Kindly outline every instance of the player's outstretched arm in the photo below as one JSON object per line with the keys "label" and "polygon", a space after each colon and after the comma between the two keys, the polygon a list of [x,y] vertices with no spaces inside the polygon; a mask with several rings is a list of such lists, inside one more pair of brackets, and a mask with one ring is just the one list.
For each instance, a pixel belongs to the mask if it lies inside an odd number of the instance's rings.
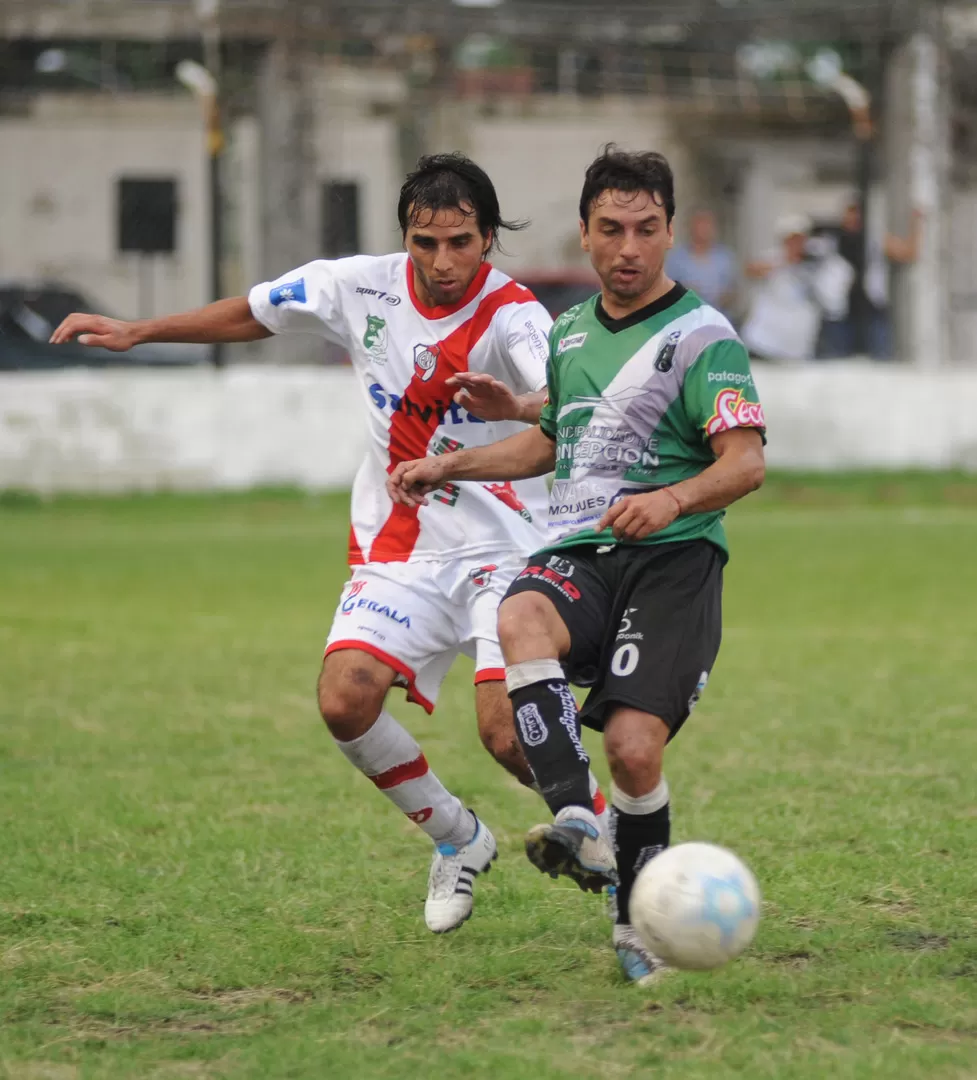
{"label": "player's outstretched arm", "polygon": [[80,344],[122,352],[142,343],[197,343],[202,344],[248,342],[271,336],[271,332],[253,317],[247,296],[220,300],[193,311],[147,320],[125,321],[94,314],[74,313],[61,322],[50,338],[51,343],[62,344],[77,338]]}
{"label": "player's outstretched arm", "polygon": [[400,463],[388,476],[387,489],[392,501],[411,507],[426,505],[428,493],[448,482],[456,480],[499,481],[522,479],[545,474],[553,469],[555,461],[555,445],[537,425],[494,444]]}
{"label": "player's outstretched arm", "polygon": [[717,460],[698,475],[674,485],[634,496],[627,496],[616,502],[607,510],[597,527],[598,532],[610,528],[617,539],[637,541],[664,529],[680,516],[724,509],[762,484],[765,471],[762,435],[754,428],[735,428],[710,438],[710,445]]}
{"label": "player's outstretched arm", "polygon": [[505,383],[486,373],[460,372],[446,380],[446,385],[456,391],[454,401],[482,420],[490,422],[503,421],[516,421],[528,424],[537,424],[546,396],[545,390],[518,395]]}

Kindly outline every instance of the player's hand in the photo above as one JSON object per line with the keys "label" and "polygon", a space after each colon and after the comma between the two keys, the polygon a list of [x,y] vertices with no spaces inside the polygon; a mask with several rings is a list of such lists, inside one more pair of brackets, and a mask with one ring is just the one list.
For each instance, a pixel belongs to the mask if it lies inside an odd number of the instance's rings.
{"label": "player's hand", "polygon": [[95,314],[73,313],[63,320],[51,336],[50,343],[57,344],[66,343],[76,338],[84,346],[99,347],[116,352],[125,352],[138,342],[137,334],[132,323]]}
{"label": "player's hand", "polygon": [[610,527],[617,540],[637,541],[663,530],[680,515],[680,507],[676,497],[672,494],[661,490],[639,494],[625,496],[611,506],[604,514],[596,528],[598,533]]}
{"label": "player's hand", "polygon": [[457,390],[453,400],[483,421],[521,420],[521,405],[518,397],[507,384],[486,373],[460,372],[446,380],[445,386]]}
{"label": "player's hand", "polygon": [[440,457],[429,457],[400,463],[388,476],[386,483],[388,494],[393,502],[413,508],[428,504],[427,494],[441,486],[444,480],[445,464]]}

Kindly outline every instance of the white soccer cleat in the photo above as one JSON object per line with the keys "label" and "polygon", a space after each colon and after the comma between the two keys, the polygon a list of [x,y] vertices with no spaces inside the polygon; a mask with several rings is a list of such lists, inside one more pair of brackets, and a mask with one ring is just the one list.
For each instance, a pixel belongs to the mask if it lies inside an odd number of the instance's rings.
{"label": "white soccer cleat", "polygon": [[581,889],[599,893],[605,886],[616,885],[618,878],[614,851],[601,829],[597,818],[591,810],[577,806],[568,806],[559,811],[553,822],[534,826],[526,835],[525,845],[527,856],[536,868],[554,878],[564,874],[575,881]]}
{"label": "white soccer cleat", "polygon": [[656,982],[669,970],[663,960],[651,953],[644,944],[634,926],[630,925],[615,925],[613,929],[613,943],[624,977],[629,981],[640,986],[647,986]]}
{"label": "white soccer cleat", "polygon": [[471,916],[473,907],[473,883],[476,875],[488,872],[497,856],[497,845],[492,833],[473,813],[476,825],[475,835],[468,843],[459,847],[449,844],[437,844],[429,876],[428,894],[425,906],[425,923],[433,933],[445,933],[458,928]]}

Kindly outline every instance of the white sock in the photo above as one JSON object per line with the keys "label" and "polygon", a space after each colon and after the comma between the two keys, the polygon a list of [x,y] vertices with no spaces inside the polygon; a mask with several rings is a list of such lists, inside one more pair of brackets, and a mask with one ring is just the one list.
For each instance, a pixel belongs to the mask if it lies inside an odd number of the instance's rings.
{"label": "white sock", "polygon": [[390,714],[383,710],[374,724],[364,735],[347,742],[336,741],[339,748],[351,763],[362,772],[406,815],[437,843],[448,843],[458,847],[468,843],[474,835],[475,823],[461,801],[446,789],[431,770],[418,744],[406,729]]}

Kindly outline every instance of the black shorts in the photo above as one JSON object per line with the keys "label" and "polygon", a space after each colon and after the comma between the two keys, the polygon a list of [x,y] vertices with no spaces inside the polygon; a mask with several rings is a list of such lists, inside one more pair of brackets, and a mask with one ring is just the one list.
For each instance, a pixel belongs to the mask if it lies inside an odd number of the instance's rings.
{"label": "black shorts", "polygon": [[538,592],[552,600],[570,633],[571,648],[562,661],[570,683],[592,688],[580,713],[583,724],[601,731],[614,705],[630,706],[661,717],[674,737],[699,698],[716,658],[721,640],[721,601],[724,558],[716,547],[704,539],[655,545],[580,546],[538,552],[511,585],[506,596],[529,591]]}

